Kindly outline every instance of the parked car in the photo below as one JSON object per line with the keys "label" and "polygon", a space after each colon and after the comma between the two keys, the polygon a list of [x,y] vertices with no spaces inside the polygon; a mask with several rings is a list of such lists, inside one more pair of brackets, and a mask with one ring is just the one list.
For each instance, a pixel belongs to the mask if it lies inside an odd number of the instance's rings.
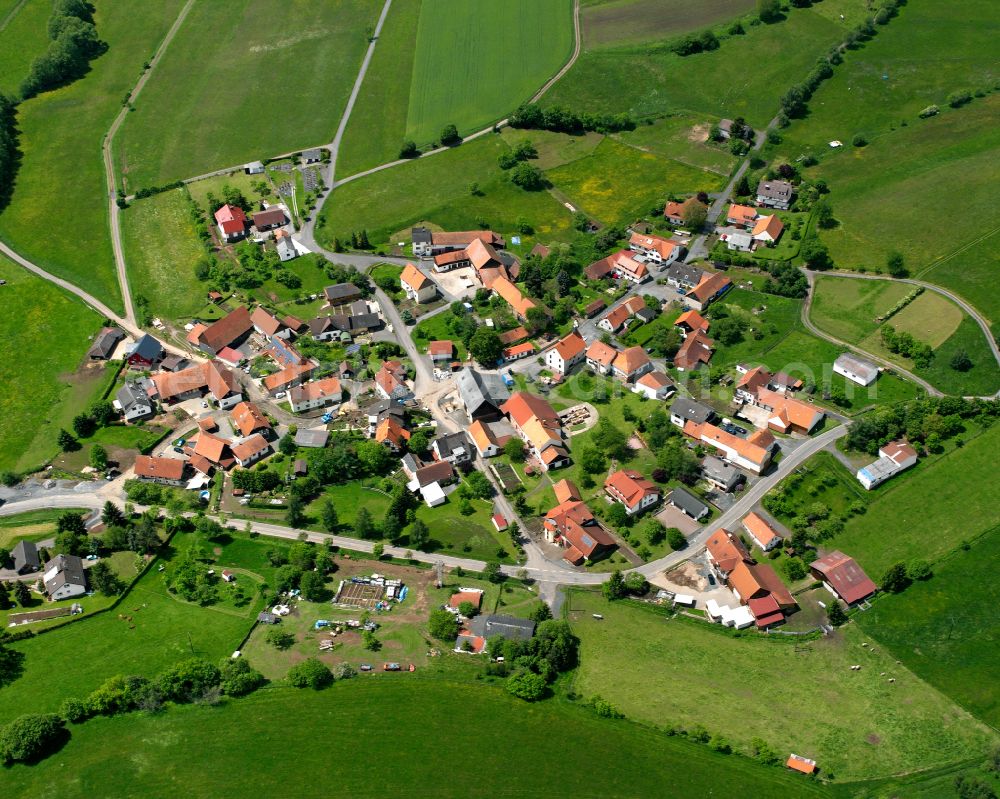
{"label": "parked car", "polygon": [[367,663],[361,663],[359,669],[363,672],[369,672],[373,670],[372,665]]}
{"label": "parked car", "polygon": [[384,671],[400,671],[401,667],[399,663],[384,663],[383,667]]}
{"label": "parked car", "polygon": [[275,395],[275,399],[279,399],[278,400],[282,399],[286,396],[286,392],[282,391],[280,391]]}
{"label": "parked car", "polygon": [[184,450],[181,447],[177,446],[173,446],[173,451],[180,454],[184,454]]}

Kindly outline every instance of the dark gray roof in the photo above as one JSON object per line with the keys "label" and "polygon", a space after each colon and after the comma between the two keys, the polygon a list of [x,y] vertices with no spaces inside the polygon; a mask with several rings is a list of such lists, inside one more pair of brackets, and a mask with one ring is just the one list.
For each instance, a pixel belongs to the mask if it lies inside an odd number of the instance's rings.
{"label": "dark gray roof", "polygon": [[167,371],[177,371],[183,368],[187,363],[187,359],[181,356],[170,354],[165,357],[161,363],[160,368]]}
{"label": "dark gray roof", "polygon": [[23,570],[33,571],[37,571],[41,565],[37,547],[34,542],[22,540],[14,548],[11,553],[14,563],[14,569],[19,572]]}
{"label": "dark gray roof", "polygon": [[715,456],[706,456],[703,460],[701,466],[703,474],[722,484],[731,485],[735,483],[740,477],[742,473],[732,465]]}
{"label": "dark gray roof", "polygon": [[635,316],[647,323],[652,321],[657,318],[657,312],[647,307],[643,307],[636,312]]}
{"label": "dark gray roof", "polygon": [[432,234],[430,230],[424,227],[414,227],[411,231],[411,236],[413,244],[430,244],[432,241]]}
{"label": "dark gray roof", "polygon": [[702,423],[708,421],[714,414],[713,409],[707,406],[685,397],[677,397],[671,405],[671,414],[698,423]]}
{"label": "dark gray roof", "polygon": [[757,188],[757,196],[765,197],[774,200],[789,201],[794,193],[794,188],[792,184],[786,181],[778,180],[761,180]]}
{"label": "dark gray roof", "polygon": [[278,251],[284,250],[288,251],[287,254],[297,255],[297,251],[293,243],[289,237],[283,237],[278,239],[275,246]]}
{"label": "dark gray roof", "polygon": [[500,376],[495,374],[482,374],[466,366],[458,375],[457,382],[460,395],[467,411],[471,415],[485,404],[489,404],[498,409],[505,402],[510,398],[510,393]]}
{"label": "dark gray roof", "polygon": [[320,160],[322,156],[320,148],[314,148],[312,149],[305,150],[301,153],[303,157],[308,160]]}
{"label": "dark gray roof", "polygon": [[145,333],[133,346],[128,355],[136,354],[148,361],[154,361],[163,357],[164,351],[160,342],[150,335]]}
{"label": "dark gray roof", "polygon": [[264,624],[277,624],[279,621],[279,617],[269,612],[262,612],[258,614],[257,621]]}
{"label": "dark gray roof", "polygon": [[667,497],[667,502],[673,504],[678,507],[690,516],[696,519],[708,512],[709,508],[705,503],[689,492],[682,488],[674,488]]}
{"label": "dark gray roof", "polygon": [[108,358],[118,342],[124,337],[124,333],[118,328],[104,328],[98,335],[88,352],[88,357],[95,357]]}
{"label": "dark gray roof", "polygon": [[534,635],[535,623],[528,619],[519,618],[507,615],[492,614],[473,617],[469,625],[472,632],[481,637],[488,638],[495,635],[500,635],[511,640],[528,640]]}
{"label": "dark gray roof", "polygon": [[315,448],[321,448],[325,446],[329,437],[329,433],[324,429],[304,429],[300,428],[296,433],[294,440],[296,445]]}
{"label": "dark gray roof", "polygon": [[664,277],[684,285],[688,285],[693,286],[697,285],[705,274],[703,270],[687,264],[679,263],[673,263],[664,273]]}
{"label": "dark gray roof", "polygon": [[324,288],[324,294],[327,299],[331,301],[343,301],[361,296],[361,292],[359,288],[352,283],[342,283]]}
{"label": "dark gray roof", "polygon": [[433,444],[442,458],[446,458],[458,449],[464,449],[467,454],[472,450],[468,439],[464,431],[451,434],[442,436],[434,440]]}
{"label": "dark gray roof", "polygon": [[337,314],[330,317],[330,324],[338,330],[351,333],[376,329],[381,326],[381,319],[377,313],[364,313],[355,315]]}
{"label": "dark gray roof", "polygon": [[337,329],[332,320],[332,317],[326,316],[314,318],[307,323],[312,336],[320,335],[332,329]]}
{"label": "dark gray roof", "polygon": [[76,556],[59,554],[53,560],[46,564],[46,574],[54,567],[58,571],[51,577],[44,581],[47,592],[51,595],[64,585],[70,585],[86,587],[86,577],[84,571],[82,559]]}
{"label": "dark gray roof", "polygon": [[120,388],[116,394],[116,399],[124,412],[136,406],[147,407],[152,407],[152,403],[147,393],[137,381],[128,381]]}
{"label": "dark gray roof", "polygon": [[376,417],[378,421],[382,421],[386,416],[392,416],[400,420],[405,419],[405,408],[399,400],[395,399],[381,399],[367,406],[363,410],[367,415]]}

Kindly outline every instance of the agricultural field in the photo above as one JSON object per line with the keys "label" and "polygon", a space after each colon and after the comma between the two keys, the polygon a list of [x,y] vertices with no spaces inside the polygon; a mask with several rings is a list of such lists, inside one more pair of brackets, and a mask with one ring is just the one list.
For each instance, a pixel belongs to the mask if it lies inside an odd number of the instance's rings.
{"label": "agricultural field", "polygon": [[410,87],[405,137],[422,145],[437,139],[446,124],[455,124],[461,134],[465,135],[500,119],[533,94],[569,59],[573,49],[572,1],[568,0],[481,0],[476,4],[458,3],[448,0],[423,0],[417,28],[412,78]]}
{"label": "agricultural field", "polygon": [[888,280],[857,280],[817,275],[810,310],[811,320],[825,332],[850,343],[857,343],[876,330],[878,323],[875,318],[883,315],[914,290],[914,286]]}
{"label": "agricultural field", "polygon": [[592,2],[585,0],[580,13],[584,47],[588,50],[627,43],[638,44],[702,29],[726,22],[755,9],[755,3],[751,0],[672,0],[599,0]]}
{"label": "agricultural field", "polygon": [[[336,167],[336,177],[340,179],[396,159],[405,138],[410,86],[415,53],[413,41],[419,22],[422,0],[393,0],[372,58],[342,140]],[[371,119],[378,119],[380,124],[372,125]]]}
{"label": "agricultural field", "polygon": [[[101,322],[98,316],[77,299],[5,259],[0,258],[0,277],[8,282],[2,288],[4,314],[0,314],[0,338],[18,345],[0,348],[0,470],[20,471],[38,468],[58,451],[56,440],[60,426],[68,426],[72,417],[91,402],[94,394],[103,384],[104,365],[80,364]],[[25,391],[23,381],[25,374],[31,375],[31,391]]]}
{"label": "agricultural field", "polygon": [[662,203],[665,194],[688,194],[700,191],[712,192],[722,187],[724,180],[720,175],[693,167],[624,145],[612,139],[604,139],[591,154],[560,167],[548,171],[546,175],[557,191],[566,196],[575,207],[606,224],[628,223]]}
{"label": "agricultural field", "polygon": [[931,580],[912,585],[899,595],[881,597],[866,613],[857,616],[858,624],[915,672],[982,720],[995,726],[1000,720],[1000,667],[989,649],[1000,633],[995,609],[1000,598],[1000,586],[991,574],[1000,556],[1000,528],[994,528],[967,548],[960,548],[935,564]]}
{"label": "agricultural field", "polygon": [[[815,7],[790,10],[784,22],[747,28],[745,35],[724,38],[719,49],[684,57],[671,53],[665,44],[625,44],[583,52],[573,67],[542,100],[542,104],[595,113],[629,113],[637,118],[658,117],[682,109],[715,117],[744,117],[754,128],[763,129],[778,111],[779,100],[788,87],[802,80],[818,57],[843,38],[848,28],[864,16],[864,4],[858,0],[826,0]],[[779,51],[782,58],[772,57]]]}
{"label": "agricultural field", "polygon": [[[331,141],[338,124],[382,4],[374,0],[343,0],[334,4],[294,0],[283,5],[279,29],[261,23],[272,10],[263,0],[241,0],[234,4],[195,4],[139,98],[115,140],[116,169],[130,193],[139,188],[160,185],[198,174]],[[280,93],[263,90],[259,78],[280,75]],[[195,136],[183,135],[177,123],[183,119],[183,130],[200,132]]]}
{"label": "agricultural field", "polygon": [[822,543],[826,549],[839,549],[854,556],[876,582],[887,567],[896,562],[923,559],[932,562],[996,524],[996,505],[1000,500],[1000,487],[992,480],[969,480],[968,475],[990,474],[1000,440],[1000,428],[994,426],[971,438],[967,438],[964,445],[927,464],[919,464],[910,471],[888,482],[874,493],[865,514],[850,519],[846,524],[844,532]]}
{"label": "agricultural field", "polygon": [[130,281],[134,293],[147,297],[151,314],[175,320],[192,318],[204,304],[205,288],[195,277],[195,264],[207,255],[198,238],[198,226],[192,218],[186,189],[176,189],[134,202],[120,215],[125,257],[131,274]]}
{"label": "agricultural field", "polygon": [[943,286],[957,293],[970,302],[980,313],[984,315],[994,337],[1000,336],[1000,294],[995,290],[997,232],[996,228],[979,236],[971,243],[920,271],[919,278]]}
{"label": "agricultural field", "polygon": [[21,2],[5,3],[0,8],[0,93],[10,96],[18,95],[20,82],[27,76],[31,63],[36,56],[45,51],[49,43],[47,32],[47,22],[53,6],[45,0],[25,0]]}
{"label": "agricultural field", "polygon": [[[105,177],[100,155],[102,139],[121,107],[121,101],[141,74],[142,66],[166,33],[183,4],[181,0],[169,0],[151,5],[137,0],[101,4],[94,17],[100,38],[109,44],[109,50],[91,63],[91,70],[78,81],[27,101],[19,107],[20,147],[23,154],[12,201],[0,215],[0,237],[23,256],[92,293],[116,310],[122,310],[108,227]],[[58,226],[50,223],[58,217]]]}
{"label": "agricultural field", "polygon": [[[438,155],[422,159],[348,183],[334,190],[319,216],[315,233],[318,241],[329,248],[335,238],[342,242],[349,239],[351,233],[366,229],[371,242],[377,246],[406,237],[412,225],[428,220],[446,229],[459,230],[481,227],[480,222],[503,234],[517,229],[518,221],[524,219],[535,229],[535,238],[546,243],[572,238],[571,213],[545,191],[527,192],[512,184],[497,164],[497,157],[510,149],[499,136],[487,136]],[[480,194],[473,196],[469,187],[477,183]]]}
{"label": "agricultural field", "polygon": [[[735,635],[719,627],[680,617],[668,620],[659,610],[629,603],[609,603],[597,593],[573,592],[568,601],[569,618],[581,642],[581,663],[572,689],[586,697],[599,694],[631,719],[658,727],[705,728],[709,734],[722,735],[737,751],[748,752],[753,738],[759,737],[783,755],[789,750],[818,760],[826,777],[839,781],[851,781],[943,766],[977,753],[984,755],[998,741],[995,734],[880,649],[860,646],[868,637],[853,624],[829,637],[799,643],[751,634]],[[605,617],[600,621],[590,618],[595,611]],[[849,666],[860,663],[863,669],[856,671]]]}
{"label": "agricultural field", "polygon": [[[25,712],[55,712],[64,698],[86,695],[111,675],[135,673],[150,677],[179,660],[194,656],[213,661],[230,654],[250,628],[260,602],[255,595],[248,605],[237,608],[227,601],[203,607],[187,602],[167,592],[164,573],[155,562],[122,601],[116,610],[80,620],[40,636],[14,643],[11,647],[25,654],[24,674],[0,692],[0,722]],[[176,537],[159,561],[169,568],[172,560],[184,548],[191,544],[187,536]],[[218,566],[229,565],[225,552],[227,542],[214,542]],[[276,544],[255,543],[261,550]]]}
{"label": "agricultural field", "polygon": [[659,119],[649,124],[638,125],[634,130],[613,134],[615,138],[629,145],[697,168],[711,171],[728,177],[739,160],[721,145],[713,145],[708,140],[708,135],[715,120],[707,115],[677,112],[663,119]]}
{"label": "agricultural field", "polygon": [[[362,676],[319,693],[279,686],[215,707],[196,705],[176,707],[158,715],[134,714],[92,720],[73,729],[71,740],[59,754],[31,767],[13,766],[8,775],[27,796],[54,789],[61,798],[127,794],[139,783],[146,797],[172,797],[179,791],[223,797],[244,797],[249,780],[259,794],[318,796],[326,790],[317,783],[317,773],[347,795],[370,795],[375,781],[380,794],[431,795],[445,799],[467,797],[481,791],[484,785],[503,785],[512,796],[539,793],[552,797],[655,795],[664,799],[706,799],[722,791],[770,799],[826,796],[827,792],[813,782],[736,758],[623,721],[603,719],[570,703],[545,702],[529,706],[493,687],[424,678],[409,674]],[[475,770],[454,769],[454,752],[440,742],[465,739],[471,730],[481,730],[484,718],[503,733],[503,745],[478,747]],[[260,743],[274,734],[275,719],[296,719],[282,731],[280,746],[296,756],[260,758]],[[355,766],[359,740],[379,741],[378,775]],[[607,769],[592,753],[603,750],[629,753],[630,769]],[[114,770],[107,768],[107,740],[129,753]],[[553,759],[537,743],[557,735],[565,751]]]}
{"label": "agricultural field", "polygon": [[538,157],[531,162],[540,169],[547,172],[592,154],[599,145],[604,141],[605,137],[599,133],[589,132],[578,135],[564,135],[543,131],[505,127],[501,131],[501,138],[512,148],[525,141],[530,142],[538,152]]}

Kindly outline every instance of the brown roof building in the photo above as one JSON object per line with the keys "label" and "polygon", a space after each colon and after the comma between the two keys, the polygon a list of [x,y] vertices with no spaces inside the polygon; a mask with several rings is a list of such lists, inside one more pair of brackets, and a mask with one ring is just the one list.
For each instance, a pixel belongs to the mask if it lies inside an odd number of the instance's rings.
{"label": "brown roof building", "polygon": [[829,590],[848,604],[854,604],[868,598],[877,591],[877,587],[861,568],[854,559],[839,551],[834,551],[810,564],[810,570],[815,577],[823,582]]}

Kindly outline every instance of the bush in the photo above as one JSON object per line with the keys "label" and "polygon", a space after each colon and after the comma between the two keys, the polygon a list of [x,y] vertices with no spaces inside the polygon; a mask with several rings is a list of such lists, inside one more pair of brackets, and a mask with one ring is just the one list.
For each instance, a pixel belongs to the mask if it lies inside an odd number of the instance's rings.
{"label": "bush", "polygon": [[546,682],[543,676],[527,670],[518,670],[507,679],[505,686],[509,693],[526,701],[536,701],[544,696],[546,688]]}
{"label": "bush", "polygon": [[333,672],[335,679],[339,680],[352,678],[357,675],[357,670],[349,663],[343,662],[335,665],[333,669]]}
{"label": "bush", "polygon": [[157,680],[157,686],[165,699],[177,702],[189,702],[202,697],[211,689],[219,685],[221,680],[221,673],[217,667],[205,661],[195,658],[190,658],[161,673]]}
{"label": "bush", "polygon": [[316,658],[309,658],[292,667],[287,674],[287,679],[292,686],[299,688],[311,688],[316,691],[327,687],[333,683],[334,677],[330,669]]}
{"label": "bush", "polygon": [[4,763],[19,762],[30,762],[38,759],[65,739],[66,733],[63,719],[54,714],[27,714],[15,719],[0,730],[0,758]]}
{"label": "bush", "polygon": [[90,715],[87,703],[82,700],[75,698],[68,698],[62,702],[60,709],[60,715],[69,722],[75,724],[83,723]]}
{"label": "bush", "polygon": [[867,139],[861,134],[855,134],[852,140],[853,146],[861,148],[867,145],[868,143]]}
{"label": "bush", "polygon": [[951,108],[958,108],[972,101],[972,93],[968,90],[960,90],[948,94],[947,101]]}
{"label": "bush", "polygon": [[667,540],[672,550],[677,551],[684,549],[687,545],[687,541],[683,533],[677,528],[669,528],[667,531]]}
{"label": "bush", "polygon": [[246,659],[239,658],[224,660],[220,667],[221,679],[221,688],[226,695],[233,696],[244,696],[260,688],[266,681],[263,675],[252,667]]}
{"label": "bush", "polygon": [[455,642],[458,632],[458,625],[456,617],[452,615],[449,611],[439,608],[431,612],[429,619],[428,626],[429,631],[432,636],[437,639],[446,642]]}
{"label": "bush", "polygon": [[265,635],[265,641],[272,646],[280,650],[286,650],[292,646],[295,641],[295,637],[292,633],[276,628],[270,628]]}

